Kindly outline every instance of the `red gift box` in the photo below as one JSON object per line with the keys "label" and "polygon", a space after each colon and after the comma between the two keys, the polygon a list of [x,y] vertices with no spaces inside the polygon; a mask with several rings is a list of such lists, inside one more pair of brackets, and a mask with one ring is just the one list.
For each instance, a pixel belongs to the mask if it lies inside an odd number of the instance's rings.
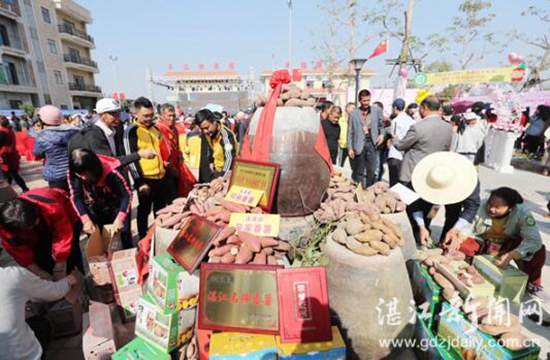
{"label": "red gift box", "polygon": [[279,300],[279,318],[281,343],[299,343],[332,341],[332,337],[326,274],[325,267],[309,267],[307,268],[297,268],[281,269],[277,271],[278,292]]}

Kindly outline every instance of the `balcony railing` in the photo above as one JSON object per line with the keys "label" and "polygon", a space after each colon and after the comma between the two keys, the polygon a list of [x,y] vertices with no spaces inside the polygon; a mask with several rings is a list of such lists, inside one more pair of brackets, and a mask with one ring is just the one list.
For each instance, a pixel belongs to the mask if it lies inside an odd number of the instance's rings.
{"label": "balcony railing", "polygon": [[69,90],[76,91],[83,91],[97,93],[101,93],[102,91],[101,87],[93,85],[90,85],[72,82],[68,84],[69,86]]}
{"label": "balcony railing", "polygon": [[0,0],[0,8],[14,13],[18,15],[19,16],[21,16],[19,6],[16,0]]}
{"label": "balcony railing", "polygon": [[98,68],[98,66],[96,62],[91,60],[92,59],[84,58],[79,56],[75,56],[70,54],[63,54],[64,62],[68,62],[73,63],[80,64],[92,67],[96,69]]}
{"label": "balcony railing", "polygon": [[95,44],[94,39],[84,31],[83,31],[76,29],[72,26],[71,26],[64,24],[59,24],[58,27],[60,33],[64,33],[75,36],[88,41]]}

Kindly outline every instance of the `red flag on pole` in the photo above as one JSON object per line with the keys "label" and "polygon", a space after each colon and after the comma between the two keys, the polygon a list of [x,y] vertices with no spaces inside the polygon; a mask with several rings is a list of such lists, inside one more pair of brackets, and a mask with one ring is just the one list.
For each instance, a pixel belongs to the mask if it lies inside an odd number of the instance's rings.
{"label": "red flag on pole", "polygon": [[220,66],[218,62],[215,62],[214,65],[214,70],[219,70],[220,68]]}
{"label": "red flag on pole", "polygon": [[367,58],[369,59],[373,58],[387,52],[388,48],[388,40],[383,40],[375,49],[371,55]]}
{"label": "red flag on pole", "polygon": [[307,63],[305,62],[301,62],[300,67],[303,69],[307,69]]}
{"label": "red flag on pole", "polygon": [[205,65],[203,63],[199,63],[198,65],[198,69],[199,71],[203,71],[205,69]]}
{"label": "red flag on pole", "polygon": [[167,66],[169,72],[170,70],[170,72],[174,70],[174,68],[172,64],[168,64]]}
{"label": "red flag on pole", "polygon": [[183,66],[183,70],[185,71],[189,71],[189,69],[190,69],[188,64],[184,64]]}
{"label": "red flag on pole", "polygon": [[229,62],[228,65],[228,69],[230,70],[234,70],[235,68],[235,64],[233,62]]}

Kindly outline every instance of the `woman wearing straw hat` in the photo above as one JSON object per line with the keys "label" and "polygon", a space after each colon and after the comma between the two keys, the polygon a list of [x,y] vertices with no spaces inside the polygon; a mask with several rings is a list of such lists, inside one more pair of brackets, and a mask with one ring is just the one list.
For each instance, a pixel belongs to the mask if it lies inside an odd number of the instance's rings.
{"label": "woman wearing straw hat", "polygon": [[409,206],[415,223],[418,227],[418,232],[415,236],[417,241],[424,246],[430,244],[430,236],[429,229],[431,220],[430,215],[433,205],[445,205],[446,211],[446,218],[442,236],[444,243],[451,242],[458,237],[459,232],[468,225],[472,223],[477,213],[480,201],[478,174],[472,162],[460,154],[445,151],[437,152],[427,156],[416,165],[412,175],[412,186],[421,198]]}

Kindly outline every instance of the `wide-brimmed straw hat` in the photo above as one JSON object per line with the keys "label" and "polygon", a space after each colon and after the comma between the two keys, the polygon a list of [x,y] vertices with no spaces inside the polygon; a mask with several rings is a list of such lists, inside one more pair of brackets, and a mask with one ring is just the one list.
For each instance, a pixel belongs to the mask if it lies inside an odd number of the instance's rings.
{"label": "wide-brimmed straw hat", "polygon": [[472,162],[462,155],[450,152],[438,152],[427,156],[418,163],[414,169],[412,176],[412,182],[415,192],[424,200],[431,203],[442,205],[459,203],[469,197],[476,187],[478,180],[478,174],[475,167]]}

